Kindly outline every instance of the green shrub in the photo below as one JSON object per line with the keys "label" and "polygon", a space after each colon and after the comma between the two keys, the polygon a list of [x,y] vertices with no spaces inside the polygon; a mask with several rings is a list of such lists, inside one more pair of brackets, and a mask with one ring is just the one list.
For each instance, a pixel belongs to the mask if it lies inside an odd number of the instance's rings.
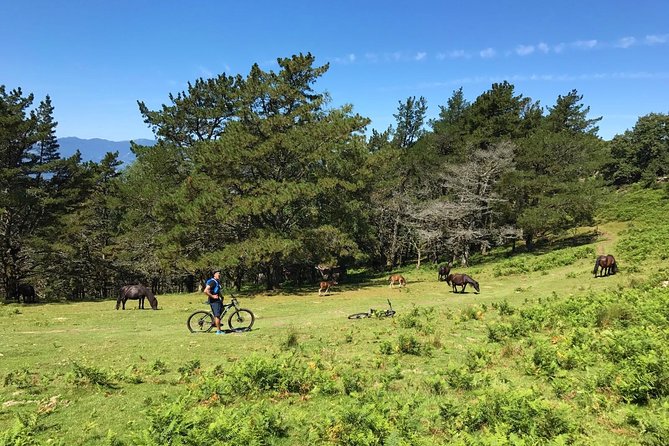
{"label": "green shrub", "polygon": [[177,369],[180,375],[180,379],[186,381],[190,379],[191,377],[196,375],[200,373],[201,362],[199,359],[195,359],[189,361],[182,366]]}
{"label": "green shrub", "polygon": [[32,372],[25,368],[13,371],[4,376],[4,386],[13,386],[19,389],[25,389],[34,393],[38,390],[42,380],[39,374]]}
{"label": "green shrub", "polygon": [[622,303],[613,303],[598,310],[596,318],[596,323],[598,327],[602,328],[617,324],[620,324],[624,326],[628,326],[634,317],[634,310],[627,305]]}
{"label": "green shrub", "polygon": [[113,389],[118,387],[113,378],[113,374],[103,368],[93,366],[89,366],[75,362],[72,362],[72,373],[69,377],[69,380],[76,385],[93,385]]}
{"label": "green shrub", "polygon": [[297,331],[292,327],[288,331],[286,338],[280,343],[280,347],[283,351],[293,349],[299,347],[299,340]]}
{"label": "green shrub", "polygon": [[422,354],[428,354],[428,347],[422,344],[418,339],[411,335],[405,335],[403,334],[398,337],[398,342],[397,349],[400,353],[419,356]]}
{"label": "green shrub", "polygon": [[379,404],[370,403],[361,405],[355,400],[340,407],[337,413],[319,421],[311,429],[311,439],[304,444],[312,444],[316,442],[322,442],[327,444],[366,446],[386,445],[392,431],[392,427],[387,409]]}
{"label": "green shrub", "polygon": [[412,309],[408,312],[403,314],[398,317],[398,322],[401,327],[407,329],[414,329],[420,333],[425,334],[425,335],[434,333],[434,323],[437,314],[434,307],[420,307],[412,306]]}
{"label": "green shrub", "polygon": [[156,359],[150,366],[150,371],[155,374],[160,375],[166,374],[169,370],[165,362],[159,359]]}
{"label": "green shrub", "polygon": [[505,298],[503,301],[495,303],[494,301],[492,304],[492,308],[497,310],[501,316],[509,316],[514,314],[515,310],[508,302]]}
{"label": "green shrub", "polygon": [[506,432],[515,434],[521,437],[535,438],[541,440],[550,440],[575,432],[577,424],[570,416],[571,409],[567,405],[560,403],[551,403],[532,390],[517,390],[509,389],[504,391],[494,390],[484,393],[476,400],[460,408],[460,410],[441,407],[440,412],[443,419],[452,427],[460,425],[469,432],[475,432],[484,428],[492,430],[498,427]]}
{"label": "green shrub", "polygon": [[39,418],[37,414],[23,415],[19,414],[12,427],[11,427],[5,431],[0,431],[0,446],[26,446],[39,444],[35,436],[39,432],[41,428],[38,423]]}
{"label": "green shrub", "polygon": [[461,310],[460,317],[460,321],[465,322],[471,320],[482,320],[485,311],[477,305],[471,305]]}
{"label": "green shrub", "polygon": [[271,443],[276,439],[283,437],[287,434],[287,428],[278,409],[264,403],[254,404],[239,404],[234,407],[224,408],[214,411],[204,407],[190,407],[185,400],[149,410],[148,414],[151,425],[133,440],[133,444],[150,446],[167,445],[215,444],[233,444],[259,446]]}
{"label": "green shrub", "polygon": [[476,346],[467,350],[465,357],[465,361],[467,368],[471,371],[479,371],[486,367],[491,363],[492,357],[491,353],[483,346]]}
{"label": "green shrub", "polygon": [[380,353],[384,355],[392,355],[394,351],[393,350],[392,342],[385,340],[381,342],[380,347]]}

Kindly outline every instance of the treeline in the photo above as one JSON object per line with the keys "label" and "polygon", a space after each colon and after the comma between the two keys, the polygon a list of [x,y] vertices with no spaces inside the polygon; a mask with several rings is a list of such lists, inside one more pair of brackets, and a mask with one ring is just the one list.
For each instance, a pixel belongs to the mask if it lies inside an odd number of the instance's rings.
{"label": "treeline", "polygon": [[212,269],[221,269],[229,284],[239,288],[252,282],[271,290],[287,279],[297,282],[310,280],[317,264],[390,268],[409,262],[469,261],[471,256],[501,245],[529,249],[540,239],[592,221],[598,198],[608,188],[641,181],[650,186],[669,174],[669,115],[651,114],[640,118],[634,128],[606,142],[597,135],[599,118],[592,118],[577,91],[571,90],[546,107],[518,93],[510,82],[496,83],[470,103],[461,89],[455,91],[436,119],[426,122],[427,100],[413,96],[399,103],[393,127],[365,135],[370,120],[353,112],[353,106],[330,108],[328,94],[316,91],[315,84],[329,66],[316,66],[313,55],[299,55],[279,60],[279,71],[265,71],[255,64],[246,76],[225,76],[197,80],[156,111],[139,102],[139,110],[158,140],[155,147],[132,146],[137,160],[123,169],[116,153],[110,153],[99,163],[83,162],[79,153],[63,160],[59,155],[52,102],[48,96],[34,108],[34,96],[0,86],[0,276],[5,295],[10,297],[20,282],[34,283],[42,297],[75,299],[112,296],[121,284],[142,281],[160,292],[193,290]]}

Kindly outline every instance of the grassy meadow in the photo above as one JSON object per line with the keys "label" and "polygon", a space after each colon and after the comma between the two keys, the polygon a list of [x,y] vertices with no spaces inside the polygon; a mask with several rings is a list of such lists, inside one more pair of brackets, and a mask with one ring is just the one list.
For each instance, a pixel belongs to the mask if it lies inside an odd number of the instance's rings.
{"label": "grassy meadow", "polygon": [[[275,294],[239,295],[240,304],[256,313],[253,331],[222,336],[188,333],[185,320],[192,311],[205,308],[203,294],[159,295],[159,311],[136,310],[136,301],[129,301],[123,312],[111,301],[0,305],[0,445],[59,444],[67,445],[338,444],[346,445],[515,444],[664,444],[669,434],[669,289],[661,286],[669,277],[669,199],[665,191],[632,188],[609,196],[596,227],[575,230],[529,254],[497,249],[468,268],[453,268],[477,279],[482,293],[454,294],[444,282],[437,282],[437,266],[406,267],[400,271],[409,281],[405,289],[389,289],[386,274],[352,273],[349,281],[333,287],[329,296],[318,296],[317,285]],[[606,253],[615,254],[621,271],[610,277],[592,278],[595,256]],[[389,298],[398,314],[392,319],[347,320],[347,314],[386,307]]]}

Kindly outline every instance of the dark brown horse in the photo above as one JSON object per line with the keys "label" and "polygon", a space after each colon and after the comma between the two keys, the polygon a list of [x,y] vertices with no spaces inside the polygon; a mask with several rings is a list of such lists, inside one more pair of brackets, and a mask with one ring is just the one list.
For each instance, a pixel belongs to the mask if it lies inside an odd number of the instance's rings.
{"label": "dark brown horse", "polygon": [[447,283],[452,286],[453,292],[456,294],[457,290],[456,286],[462,286],[461,293],[464,293],[466,288],[467,284],[471,284],[478,294],[480,292],[479,283],[466,274],[449,274],[446,279]]}
{"label": "dark brown horse", "polygon": [[138,300],[138,309],[144,309],[144,301],[146,297],[149,301],[150,305],[153,310],[157,310],[158,302],[156,298],[149,288],[141,284],[139,285],[127,285],[121,288],[117,302],[116,309],[118,310],[121,305],[124,311],[127,299]]}
{"label": "dark brown horse", "polygon": [[449,274],[451,269],[451,265],[449,263],[448,265],[442,266],[439,268],[438,275],[438,281],[442,281],[446,280],[446,279]]}
{"label": "dark brown horse", "polygon": [[18,284],[13,294],[19,303],[22,297],[24,303],[36,303],[36,294],[35,290],[33,286],[28,284]]}
{"label": "dark brown horse", "polygon": [[597,276],[598,269],[600,269],[600,276],[607,276],[618,272],[618,268],[614,256],[610,255],[602,255],[597,257],[594,268],[593,273],[596,278]]}

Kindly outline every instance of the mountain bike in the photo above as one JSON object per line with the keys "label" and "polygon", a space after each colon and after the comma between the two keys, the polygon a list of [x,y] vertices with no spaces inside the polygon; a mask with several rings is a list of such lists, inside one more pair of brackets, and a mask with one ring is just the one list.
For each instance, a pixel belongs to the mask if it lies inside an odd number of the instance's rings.
{"label": "mountain bike", "polygon": [[[240,308],[237,299],[233,296],[230,304],[223,304],[223,310],[221,314],[221,321],[228,311],[234,309],[228,318],[228,326],[231,331],[236,332],[250,331],[255,321],[255,316],[249,309]],[[191,333],[206,333],[215,328],[214,320],[214,316],[211,311],[199,310],[191,314],[187,320],[187,326]]]}
{"label": "mountain bike", "polygon": [[390,309],[384,310],[380,310],[370,309],[369,312],[359,313],[352,314],[348,316],[348,319],[358,319],[374,317],[382,318],[387,317],[394,317],[396,311],[392,309],[392,305],[390,301],[391,300],[387,300]]}

